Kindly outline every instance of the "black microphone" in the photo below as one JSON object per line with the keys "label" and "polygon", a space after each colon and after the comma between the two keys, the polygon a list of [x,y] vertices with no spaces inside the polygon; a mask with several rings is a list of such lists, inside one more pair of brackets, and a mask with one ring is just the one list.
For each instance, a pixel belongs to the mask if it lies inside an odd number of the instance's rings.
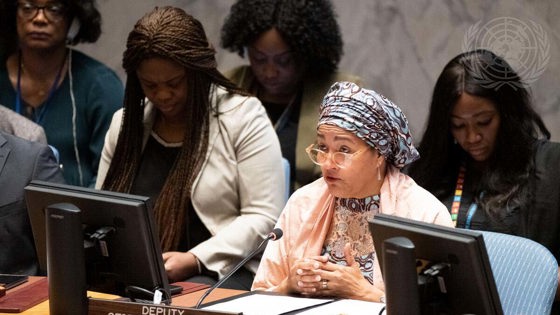
{"label": "black microphone", "polygon": [[212,291],[220,286],[228,279],[241,267],[248,261],[255,256],[268,241],[271,240],[275,241],[279,239],[283,236],[283,232],[280,228],[276,228],[271,231],[264,240],[247,256],[232,269],[221,279],[205,292],[198,301],[194,309],[199,309],[203,301]]}

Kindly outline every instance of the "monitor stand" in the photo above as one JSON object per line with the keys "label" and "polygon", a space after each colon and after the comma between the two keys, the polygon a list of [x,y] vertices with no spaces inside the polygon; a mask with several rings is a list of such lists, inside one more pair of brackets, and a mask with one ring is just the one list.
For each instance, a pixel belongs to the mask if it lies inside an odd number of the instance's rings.
{"label": "monitor stand", "polygon": [[80,208],[68,203],[59,203],[48,206],[45,211],[46,225],[47,272],[49,287],[49,307],[51,315],[66,314],[87,315],[87,290],[85,268],[84,247]]}
{"label": "monitor stand", "polygon": [[383,254],[383,264],[387,313],[393,315],[405,314],[410,315],[420,315],[420,300],[418,288],[418,278],[416,270],[416,260],[414,252],[414,245],[408,238],[402,237],[393,237],[384,241],[382,246]]}

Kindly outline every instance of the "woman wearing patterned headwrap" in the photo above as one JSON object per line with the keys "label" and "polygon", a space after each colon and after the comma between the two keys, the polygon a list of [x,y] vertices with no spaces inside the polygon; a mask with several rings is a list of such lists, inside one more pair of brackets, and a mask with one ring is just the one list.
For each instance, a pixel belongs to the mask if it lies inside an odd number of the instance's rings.
{"label": "woman wearing patterned headwrap", "polygon": [[[97,184],[97,188],[149,196],[154,202],[154,212],[160,235],[166,270],[171,281],[184,280],[212,283],[225,274],[263,240],[272,229],[283,205],[284,182],[279,142],[263,107],[257,98],[247,96],[217,71],[214,49],[209,44],[200,22],[179,8],[163,7],[153,10],[138,21],[128,38],[123,64],[128,76],[126,85],[124,109],[115,114],[103,149]],[[259,260],[252,260],[224,285],[231,288],[249,289]]]}
{"label": "woman wearing patterned headwrap", "polygon": [[406,118],[399,108],[389,100],[372,90],[368,90],[349,82],[336,82],[323,99],[317,130],[316,142],[307,148],[310,159],[321,167],[323,177],[296,191],[289,200],[277,224],[284,232],[283,239],[269,244],[262,259],[252,289],[305,294],[311,296],[329,296],[376,301],[382,300],[384,287],[371,235],[368,229],[368,221],[377,213],[389,214],[431,223],[452,226],[450,216],[444,205],[399,170],[420,157],[413,145]]}

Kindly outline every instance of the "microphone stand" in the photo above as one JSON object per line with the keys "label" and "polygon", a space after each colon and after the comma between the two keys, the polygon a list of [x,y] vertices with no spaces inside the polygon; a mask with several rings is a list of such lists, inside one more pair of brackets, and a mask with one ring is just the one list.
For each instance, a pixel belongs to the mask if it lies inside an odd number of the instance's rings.
{"label": "microphone stand", "polygon": [[277,240],[281,238],[283,234],[282,229],[277,228],[268,234],[268,235],[252,252],[241,261],[233,268],[221,279],[216,283],[202,295],[195,306],[195,309],[199,309],[202,303],[207,296],[215,289],[222,285],[226,281],[241,267],[248,261],[256,255],[266,243],[270,240]]}

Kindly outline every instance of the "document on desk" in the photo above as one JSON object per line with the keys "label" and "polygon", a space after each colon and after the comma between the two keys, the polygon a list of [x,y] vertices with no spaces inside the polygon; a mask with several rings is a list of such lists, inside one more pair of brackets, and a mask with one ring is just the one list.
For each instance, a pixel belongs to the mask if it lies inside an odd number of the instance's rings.
{"label": "document on desk", "polygon": [[353,315],[374,314],[378,314],[385,306],[385,304],[381,303],[372,302],[356,300],[342,299],[344,300],[338,300],[328,304],[318,306],[305,311],[299,312],[298,315]]}
{"label": "document on desk", "polygon": [[207,306],[201,308],[205,310],[231,312],[241,312],[245,315],[277,315],[287,313],[306,308],[332,302],[333,299],[306,298],[277,295],[254,293]]}

